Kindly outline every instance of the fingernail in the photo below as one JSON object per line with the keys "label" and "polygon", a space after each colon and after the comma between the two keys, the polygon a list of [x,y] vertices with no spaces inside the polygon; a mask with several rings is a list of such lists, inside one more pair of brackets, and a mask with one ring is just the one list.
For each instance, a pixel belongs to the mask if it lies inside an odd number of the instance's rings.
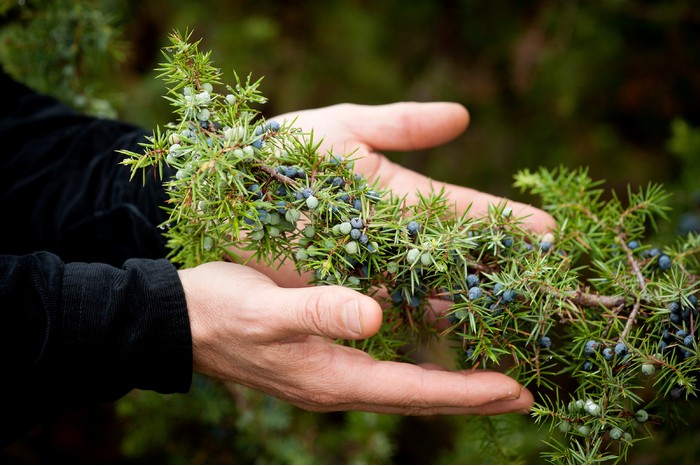
{"label": "fingernail", "polygon": [[360,315],[359,308],[357,301],[353,299],[349,301],[344,304],[343,313],[343,318],[346,329],[351,332],[359,336],[363,336],[363,331],[360,319]]}

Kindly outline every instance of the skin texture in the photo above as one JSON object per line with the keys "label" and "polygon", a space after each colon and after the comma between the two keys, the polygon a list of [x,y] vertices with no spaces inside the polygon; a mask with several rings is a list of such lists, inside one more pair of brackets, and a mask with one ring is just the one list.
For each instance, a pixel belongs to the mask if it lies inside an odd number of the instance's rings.
{"label": "skin texture", "polygon": [[[360,350],[335,344],[334,339],[362,339],[377,333],[383,313],[377,301],[347,288],[333,286],[307,287],[308,277],[298,274],[289,263],[274,269],[254,262],[248,266],[219,262],[179,271],[190,313],[193,341],[194,369],[203,374],[263,391],[305,409],[316,411],[356,410],[404,414],[497,414],[509,412],[527,412],[533,401],[531,393],[502,373],[483,371],[447,371],[437,366],[376,361]],[[476,214],[485,212],[489,204],[506,201],[501,198],[463,187],[439,183],[390,161],[378,151],[424,149],[448,142],[462,133],[468,125],[470,115],[462,105],[450,103],[397,103],[380,106],[364,106],[345,104],[279,116],[276,120],[295,120],[294,126],[314,131],[316,138],[323,138],[321,149],[343,154],[355,151],[356,171],[389,186],[395,193],[408,196],[408,202],[415,198],[415,191],[446,188],[458,212],[469,207]],[[527,215],[526,226],[532,230],[544,233],[554,225],[552,218],[544,212],[526,205],[508,201],[516,216]]]}

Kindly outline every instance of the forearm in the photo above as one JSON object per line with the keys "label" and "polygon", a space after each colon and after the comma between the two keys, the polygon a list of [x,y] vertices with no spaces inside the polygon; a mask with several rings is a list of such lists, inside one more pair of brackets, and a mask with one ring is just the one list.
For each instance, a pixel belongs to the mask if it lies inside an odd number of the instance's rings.
{"label": "forearm", "polygon": [[0,172],[4,175],[0,195],[3,217],[9,228],[0,229],[0,253],[26,254],[41,250],[54,252],[67,262],[80,261],[99,261],[118,266],[131,257],[160,258],[166,254],[165,242],[157,227],[167,217],[162,209],[165,198],[163,187],[156,177],[147,175],[145,186],[139,180],[129,181],[129,169],[119,163],[123,158],[118,149],[140,150],[138,144],[143,141],[146,133],[143,129],[120,122],[89,117],[75,112],[50,97],[37,94],[0,73],[0,81],[6,96],[0,104],[0,137],[3,141],[3,150],[0,154]]}
{"label": "forearm", "polygon": [[135,388],[150,389],[164,393],[189,391],[192,370],[192,342],[185,298],[175,267],[165,260],[130,260],[121,269],[103,264],[64,263],[48,252],[22,256],[0,256],[0,307],[3,319],[0,361],[7,377],[0,390],[4,404],[1,443],[11,441],[43,415],[81,403],[113,401]]}

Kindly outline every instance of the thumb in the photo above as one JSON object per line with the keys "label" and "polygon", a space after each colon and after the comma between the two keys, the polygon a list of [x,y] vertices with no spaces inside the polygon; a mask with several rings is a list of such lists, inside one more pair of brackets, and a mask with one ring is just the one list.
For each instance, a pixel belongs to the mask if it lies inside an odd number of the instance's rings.
{"label": "thumb", "polygon": [[318,286],[317,287],[286,289],[277,295],[287,304],[279,305],[280,312],[277,323],[283,333],[314,335],[338,339],[361,339],[366,338],[376,333],[381,325],[382,313],[380,306],[375,300],[360,293],[341,286]]}

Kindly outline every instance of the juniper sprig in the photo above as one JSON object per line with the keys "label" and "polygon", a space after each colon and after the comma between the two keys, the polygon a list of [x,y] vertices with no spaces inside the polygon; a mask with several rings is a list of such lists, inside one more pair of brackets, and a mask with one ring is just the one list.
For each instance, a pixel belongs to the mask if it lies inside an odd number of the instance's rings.
{"label": "juniper sprig", "polygon": [[[155,130],[141,153],[124,151],[133,174],[162,177],[168,194],[168,220],[164,226],[173,262],[184,267],[222,259],[244,261],[235,251],[247,251],[250,258],[272,266],[291,261],[299,271],[311,273],[313,284],[340,284],[377,297],[385,304],[383,327],[375,337],[355,344],[379,359],[409,358],[402,348],[418,338],[442,338],[454,345],[460,367],[490,367],[505,371],[539,394],[532,416],[539,423],[548,424],[552,434],[546,456],[551,462],[594,463],[623,460],[630,446],[644,437],[647,424],[664,422],[665,405],[696,396],[699,237],[691,233],[668,245],[650,243],[657,220],[665,218],[667,193],[658,184],[626,193],[626,199],[604,193],[601,182],[592,180],[585,169],[527,170],[517,173],[514,185],[542,198],[543,207],[557,219],[556,230],[541,236],[527,230],[506,204],[492,205],[486,215],[456,214],[445,191],[422,193],[414,204],[354,172],[354,154],[321,153],[315,134],[294,127],[294,122],[265,120],[253,106],[266,102],[256,81],[235,77],[234,85],[224,85],[221,73],[188,35],[173,33],[160,70],[167,87],[166,97],[174,107],[175,121]],[[423,318],[437,299],[449,304],[449,327],[439,333]]]}

